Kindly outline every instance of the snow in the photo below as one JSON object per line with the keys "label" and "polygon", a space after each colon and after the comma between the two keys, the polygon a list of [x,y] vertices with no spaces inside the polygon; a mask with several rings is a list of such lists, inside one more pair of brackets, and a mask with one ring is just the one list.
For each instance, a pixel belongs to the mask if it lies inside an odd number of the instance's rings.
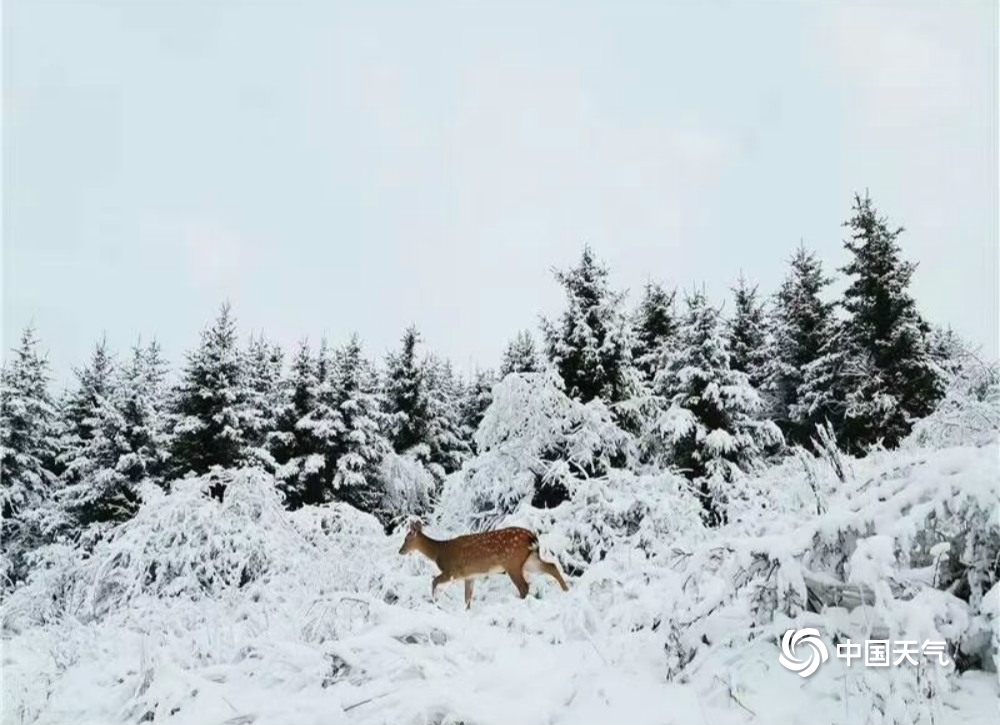
{"label": "snow", "polygon": [[[461,584],[451,584],[430,599],[434,566],[420,556],[400,557],[401,534],[385,534],[383,522],[340,501],[287,511],[274,473],[248,466],[173,481],[167,491],[144,481],[137,514],[82,542],[58,541],[29,553],[30,576],[0,604],[3,632],[2,723],[416,723],[485,725],[499,723],[995,722],[997,712],[1000,520],[994,391],[975,383],[974,424],[955,434],[953,422],[968,420],[968,393],[922,422],[902,448],[856,459],[839,452],[822,430],[815,454],[800,449],[774,463],[708,485],[724,487],[725,525],[706,527],[700,490],[683,476],[641,462],[634,437],[616,425],[611,410],[598,398],[584,404],[567,396],[557,373],[510,374],[497,384],[476,435],[476,455],[440,483],[424,464],[427,445],[384,456],[378,469],[389,521],[422,514],[428,534],[440,539],[496,526],[524,526],[538,532],[540,554],[564,570],[571,589],[564,593],[548,578],[536,577],[524,601],[504,575],[478,581],[471,611],[464,608]],[[918,665],[873,669],[837,658],[835,644],[869,639],[947,642],[947,667],[922,657]],[[784,633],[814,627],[831,656],[806,680],[778,664]],[[659,420],[668,432],[696,425],[689,410],[673,406]],[[741,442],[719,429],[705,433],[708,446],[722,451]],[[306,470],[326,460],[318,454],[299,462]],[[542,503],[537,498],[544,485],[560,492]],[[968,377],[956,382],[956,391],[969,389]],[[225,486],[222,501],[209,494]]]}
{"label": "snow", "polygon": [[[859,722],[995,722],[998,687],[995,673],[923,665],[921,678],[907,668],[869,669],[833,657],[806,681],[777,664],[784,630],[815,626],[832,651],[834,636],[857,642],[887,631],[890,639],[993,639],[995,649],[998,584],[983,594],[981,610],[910,575],[956,552],[964,532],[998,533],[997,455],[993,447],[956,447],[879,453],[850,463],[853,476],[843,484],[819,458],[813,463],[826,510],[817,514],[799,462],[792,460],[748,481],[763,509],[713,531],[700,525],[699,505],[677,477],[614,472],[579,482],[572,498],[554,509],[536,509],[523,500],[502,520],[539,530],[543,555],[556,558],[572,577],[568,594],[540,577],[522,602],[505,576],[479,582],[472,610],[463,610],[461,585],[451,585],[430,601],[431,564],[419,557],[399,557],[400,535],[387,536],[374,518],[339,503],[286,512],[272,478],[260,470],[227,471],[224,503],[205,495],[214,477],[180,481],[168,495],[148,487],[139,514],[87,554],[65,544],[45,549],[29,582],[4,601],[3,722],[330,723],[518,723]],[[873,589],[874,601],[852,609],[832,606],[820,614],[805,610],[806,582],[848,581]],[[457,509],[428,527],[432,534],[454,535],[462,523]],[[941,540],[927,546],[925,523],[931,513]],[[405,459],[394,459],[394,470],[406,471]]]}

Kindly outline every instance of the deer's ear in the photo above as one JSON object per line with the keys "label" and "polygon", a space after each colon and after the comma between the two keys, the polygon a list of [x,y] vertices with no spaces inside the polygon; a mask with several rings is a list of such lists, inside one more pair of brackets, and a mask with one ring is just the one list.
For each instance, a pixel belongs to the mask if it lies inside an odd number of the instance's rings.
{"label": "deer's ear", "polygon": [[417,518],[412,518],[409,523],[408,529],[410,532],[417,533],[422,530],[422,522]]}

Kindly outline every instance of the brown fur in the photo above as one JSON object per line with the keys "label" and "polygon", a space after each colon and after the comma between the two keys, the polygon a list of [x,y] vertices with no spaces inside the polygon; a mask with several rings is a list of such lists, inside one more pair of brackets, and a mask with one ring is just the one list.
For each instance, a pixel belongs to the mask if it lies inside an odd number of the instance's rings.
{"label": "brown fur", "polygon": [[424,535],[420,521],[410,523],[400,554],[418,551],[436,564],[442,572],[432,580],[432,599],[436,594],[437,587],[452,580],[465,580],[465,607],[470,608],[475,577],[506,572],[517,588],[522,599],[528,595],[528,584],[524,573],[541,572],[553,577],[564,591],[569,589],[557,566],[540,558],[538,554],[538,539],[534,533],[526,529],[514,527],[463,536],[448,540],[436,540]]}

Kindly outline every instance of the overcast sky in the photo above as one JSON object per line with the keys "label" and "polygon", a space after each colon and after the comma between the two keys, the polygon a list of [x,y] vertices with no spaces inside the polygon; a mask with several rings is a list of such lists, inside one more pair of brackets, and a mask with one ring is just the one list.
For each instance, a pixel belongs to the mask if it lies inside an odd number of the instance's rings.
{"label": "overcast sky", "polygon": [[263,330],[288,347],[304,335],[338,342],[357,329],[372,354],[382,355],[414,321],[429,345],[465,368],[496,365],[506,340],[562,302],[550,268],[574,263],[585,240],[611,265],[614,284],[636,293],[650,276],[687,289],[702,282],[720,301],[740,271],[773,292],[800,238],[832,267],[846,263],[842,242],[853,191],[868,188],[881,211],[908,229],[901,240],[905,256],[919,263],[913,293],[930,321],[949,324],[997,356],[997,11],[995,2],[865,6],[810,3],[568,3],[485,3],[149,2],[6,0],[3,24],[3,344],[9,348],[25,323],[34,320],[61,382],[104,330],[118,349],[155,333],[176,362],[227,297],[246,332]]}

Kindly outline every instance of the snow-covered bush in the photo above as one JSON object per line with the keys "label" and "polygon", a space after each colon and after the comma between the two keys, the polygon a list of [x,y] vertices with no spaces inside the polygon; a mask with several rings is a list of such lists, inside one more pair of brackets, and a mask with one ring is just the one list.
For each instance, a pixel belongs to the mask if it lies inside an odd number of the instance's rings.
{"label": "snow-covered bush", "polygon": [[[202,600],[220,600],[247,586],[276,586],[277,579],[313,576],[319,571],[346,590],[369,584],[363,558],[345,553],[366,539],[383,540],[381,527],[375,519],[344,504],[315,507],[291,514],[285,511],[273,477],[258,469],[241,469],[173,482],[170,494],[151,486],[143,491],[143,504],[134,518],[111,530],[89,553],[66,545],[51,545],[36,552],[29,581],[9,598],[3,609],[6,627],[34,621],[48,621],[68,614],[86,619],[128,609],[134,601],[144,598]],[[210,495],[210,490],[221,483],[227,487],[222,502]]]}
{"label": "snow-covered bush", "polygon": [[1000,366],[995,362],[984,361],[970,351],[963,351],[946,367],[938,371],[945,383],[944,394],[931,414],[915,423],[912,431],[902,445],[909,448],[930,447],[941,448],[957,445],[996,445],[1000,428]]}
{"label": "snow-covered bush", "polygon": [[582,573],[591,563],[603,560],[617,547],[637,557],[665,554],[679,540],[699,539],[704,531],[700,515],[701,507],[697,499],[689,490],[687,480],[671,474],[639,476],[627,471],[614,470],[606,476],[578,482],[570,499],[554,508],[543,509],[524,505],[501,522],[507,524],[519,524],[543,533],[543,546],[555,555],[571,574]]}
{"label": "snow-covered bush", "polygon": [[599,399],[584,405],[563,393],[561,381],[554,371],[542,373],[509,375],[494,388],[494,398],[476,434],[476,445],[480,455],[446,481],[439,514],[444,521],[477,529],[488,528],[505,515],[514,511],[524,502],[544,498],[546,503],[553,504],[572,496],[582,480],[605,474],[614,467],[630,460],[634,453],[633,438],[615,425],[611,412]]}
{"label": "snow-covered bush", "polygon": [[387,519],[392,522],[397,522],[410,515],[425,515],[431,509],[437,484],[434,477],[417,457],[411,454],[401,455],[390,452],[383,458],[379,468],[379,479],[381,488],[384,492],[384,498],[380,507]]}
{"label": "snow-covered bush", "polygon": [[[854,461],[855,476],[834,488],[822,485],[823,512],[815,515],[805,491],[777,500],[782,504],[760,514],[757,522],[734,522],[699,545],[677,551],[670,568],[684,580],[684,595],[666,606],[666,629],[672,639],[668,675],[689,677],[713,660],[712,648],[721,643],[737,649],[762,636],[773,639],[789,628],[817,626],[826,639],[946,640],[950,658],[975,667],[992,658],[994,644],[986,634],[992,605],[986,601],[1000,574],[1000,538],[998,468],[995,451],[983,448],[956,448],[931,453],[875,452],[863,461]],[[862,695],[889,721],[918,720],[919,707],[938,707],[946,671],[898,671],[862,684]],[[794,512],[794,496],[801,497],[803,511]],[[795,461],[786,462],[785,477],[794,472]],[[769,475],[777,482],[778,468]]]}
{"label": "snow-covered bush", "polygon": [[[506,525],[524,525],[542,534],[543,547],[556,556],[571,574],[579,574],[590,564],[602,560],[615,548],[628,549],[641,558],[662,550],[674,537],[701,530],[700,505],[685,479],[671,474],[641,475],[614,465],[634,460],[633,438],[616,426],[607,408],[597,400],[584,405],[563,394],[557,374],[550,372],[540,374],[508,375],[494,390],[494,400],[476,434],[480,455],[447,480],[435,523],[454,534]],[[560,490],[563,495],[555,500],[538,495],[545,488]]]}

